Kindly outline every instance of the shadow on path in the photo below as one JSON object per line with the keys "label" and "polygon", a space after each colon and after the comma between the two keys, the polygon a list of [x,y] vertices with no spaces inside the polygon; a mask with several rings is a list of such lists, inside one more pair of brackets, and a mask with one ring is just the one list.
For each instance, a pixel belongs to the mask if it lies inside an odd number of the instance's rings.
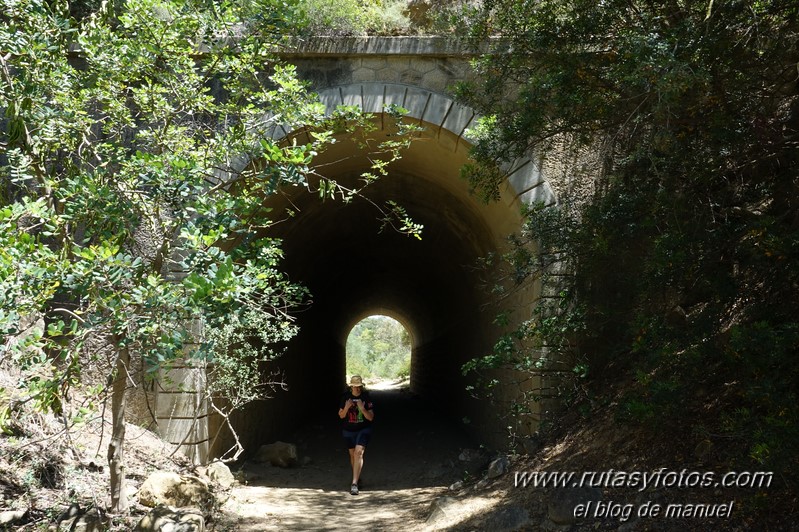
{"label": "shadow on path", "polygon": [[301,428],[289,441],[297,445],[300,458],[308,456],[309,464],[297,468],[283,469],[262,464],[246,463],[241,468],[248,484],[234,488],[231,498],[223,509],[228,518],[236,521],[235,529],[243,531],[292,530],[380,530],[417,529],[422,528],[432,501],[446,492],[449,485],[463,477],[463,471],[459,468],[458,455],[462,449],[476,446],[457,421],[442,416],[434,406],[404,389],[371,390],[376,412],[373,436],[365,455],[361,495],[349,495],[351,475],[348,454],[340,432],[340,424],[334,408],[329,417]]}

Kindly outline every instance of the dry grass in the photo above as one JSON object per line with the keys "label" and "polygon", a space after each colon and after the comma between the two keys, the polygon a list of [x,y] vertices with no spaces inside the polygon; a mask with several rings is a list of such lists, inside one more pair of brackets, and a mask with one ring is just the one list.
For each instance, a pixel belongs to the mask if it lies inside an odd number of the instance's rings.
{"label": "dry grass", "polygon": [[[64,421],[70,416],[40,413],[34,410],[31,403],[14,403],[18,398],[11,400],[15,405],[7,433],[0,433],[0,512],[10,510],[26,510],[26,521],[15,526],[15,530],[44,530],[56,521],[70,506],[79,505],[81,509],[98,509],[102,511],[108,507],[109,477],[105,456],[110,434],[110,418],[100,410],[88,414],[82,423],[69,425]],[[155,470],[183,471],[191,465],[180,455],[171,458],[168,445],[151,432],[135,425],[127,424],[125,453],[129,494],[133,494],[149,473]],[[132,507],[127,515],[112,516],[112,530],[131,530],[147,509],[136,504],[135,497],[131,497]],[[14,370],[0,369],[0,387],[10,390],[16,389]],[[76,401],[62,406],[65,412],[73,411],[80,405]]]}

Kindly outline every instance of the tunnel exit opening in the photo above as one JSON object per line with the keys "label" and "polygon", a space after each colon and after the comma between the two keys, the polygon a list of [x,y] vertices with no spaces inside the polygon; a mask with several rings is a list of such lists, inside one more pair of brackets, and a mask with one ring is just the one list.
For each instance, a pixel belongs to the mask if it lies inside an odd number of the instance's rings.
{"label": "tunnel exit opening", "polygon": [[412,339],[410,332],[397,320],[387,315],[375,314],[360,320],[349,332],[346,343],[346,375],[361,375],[366,381],[381,381],[406,382],[410,379],[411,369]]}

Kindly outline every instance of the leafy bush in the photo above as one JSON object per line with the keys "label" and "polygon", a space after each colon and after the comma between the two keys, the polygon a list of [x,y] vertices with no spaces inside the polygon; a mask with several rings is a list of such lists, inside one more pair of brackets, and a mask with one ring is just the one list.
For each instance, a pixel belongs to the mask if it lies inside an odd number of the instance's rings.
{"label": "leafy bush", "polygon": [[[723,3],[562,0],[544,0],[534,3],[500,0],[478,6],[463,25],[477,46],[500,34],[496,52],[475,61],[475,81],[458,89],[460,100],[478,109],[485,117],[476,129],[475,163],[465,174],[484,197],[494,198],[504,177],[496,172],[496,164],[536,149],[545,161],[556,160],[563,146],[593,151],[597,161],[591,195],[561,194],[562,210],[571,210],[568,232],[534,210],[526,224],[544,223],[574,274],[566,294],[583,313],[575,318],[581,325],[545,334],[546,346],[574,338],[576,351],[587,358],[593,387],[600,392],[609,380],[644,374],[621,403],[621,416],[631,421],[666,420],[676,430],[694,423],[753,463],[783,471],[789,483],[799,474],[796,391],[799,387],[799,320],[799,201],[799,159],[796,155],[799,109],[795,88],[799,18],[796,3],[735,0]],[[528,248],[506,256],[508,267],[519,272],[521,286],[542,274],[529,258],[538,252],[535,240],[519,239],[516,245]]]}
{"label": "leafy bush", "polygon": [[305,21],[302,33],[308,35],[337,35],[346,36],[406,34],[410,32],[410,22],[405,13],[406,3],[402,0],[300,0],[298,7]]}

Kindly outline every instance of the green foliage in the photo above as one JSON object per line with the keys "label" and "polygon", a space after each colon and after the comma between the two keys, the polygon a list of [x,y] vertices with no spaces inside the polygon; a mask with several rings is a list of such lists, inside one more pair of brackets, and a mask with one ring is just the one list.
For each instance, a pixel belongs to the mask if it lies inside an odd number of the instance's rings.
{"label": "green foliage", "polygon": [[388,210],[385,214],[382,220],[383,224],[383,228],[390,226],[394,230],[401,233],[412,236],[421,241],[424,226],[414,221],[407,213],[404,207],[392,200],[387,201]]}
{"label": "green foliage", "polygon": [[[291,313],[305,301],[306,292],[280,274],[281,243],[261,237],[273,222],[263,200],[282,187],[301,186],[313,191],[321,180],[334,197],[346,199],[359,194],[319,175],[313,165],[314,156],[335,140],[334,134],[363,135],[372,124],[356,108],[342,108],[325,117],[325,108],[298,78],[293,66],[279,64],[271,53],[292,24],[293,5],[269,0],[238,2],[179,0],[132,0],[119,5],[84,3],[80,18],[72,19],[64,4],[40,0],[0,0],[3,23],[0,27],[0,187],[0,333],[11,339],[0,345],[0,360],[8,357],[25,372],[21,391],[40,408],[58,410],[70,388],[84,384],[96,393],[106,393],[115,379],[145,377],[119,374],[116,362],[133,353],[135,365],[153,372],[179,358],[196,358],[216,364],[214,390],[231,394],[231,406],[268,395],[270,387],[257,372],[296,331]],[[385,161],[396,159],[408,140],[401,125],[398,138],[368,147],[374,179],[384,174]],[[278,126],[310,133],[303,139],[270,140]],[[211,331],[201,344],[189,325],[203,319]],[[85,367],[108,377],[100,383],[83,381]],[[111,345],[112,355],[102,356],[96,345]]]}
{"label": "green foliage", "polygon": [[210,364],[208,393],[212,395],[221,395],[228,403],[233,404],[236,408],[269,395],[278,386],[284,383],[271,380],[275,377],[268,364],[282,353],[277,346],[289,340],[296,334],[297,330],[289,315],[279,313],[271,315],[249,310],[245,314],[232,320],[220,320],[217,324],[209,323],[203,344],[197,354]]}
{"label": "green foliage", "polygon": [[[195,61],[193,40],[203,29],[229,33],[234,14],[230,11],[202,14],[187,9],[190,5],[145,2],[129,3],[119,17],[99,11],[77,28],[47,3],[34,0],[6,3],[10,31],[1,33],[2,48],[17,51],[4,59],[0,107],[6,110],[7,126],[4,132],[2,178],[8,196],[3,211],[3,330],[15,332],[22,317],[41,315],[48,325],[39,335],[26,338],[38,348],[15,350],[21,364],[44,364],[37,352],[62,360],[55,375],[32,380],[31,392],[47,405],[74,380],[83,340],[89,333],[109,335],[155,364],[181,354],[185,339],[183,323],[199,314],[232,317],[247,308],[291,305],[292,299],[283,295],[289,289],[273,272],[275,247],[239,246],[225,253],[218,244],[245,236],[258,224],[256,200],[265,182],[245,173],[232,178],[239,184],[249,179],[245,194],[236,195],[209,180],[217,168],[226,168],[228,153],[247,153],[260,133],[252,126],[261,114],[254,106],[284,108],[304,103],[298,90],[278,98],[278,91],[263,91],[253,67],[242,68],[242,59],[258,57],[262,51],[255,39],[242,38],[237,55],[224,46]],[[235,98],[215,102],[206,81],[224,75]],[[80,69],[70,64],[66,49],[72,42],[78,44],[85,62]],[[271,153],[271,165],[297,165],[295,153]],[[271,81],[285,88],[292,71],[278,70]],[[183,283],[170,282],[171,270],[186,272]],[[315,110],[288,118],[313,120]]]}
{"label": "green foliage", "polygon": [[357,324],[351,331],[347,341],[347,374],[359,374],[366,378],[394,379],[400,377],[408,377],[410,373],[411,351],[411,340],[407,331],[400,323],[393,319],[385,316],[370,316]]}
{"label": "green foliage", "polygon": [[[469,390],[476,395],[492,397],[494,386],[512,384],[496,377],[492,370],[503,369],[516,372],[518,383],[530,381],[538,384],[522,387],[527,390],[511,403],[509,411],[512,419],[531,414],[535,402],[556,398],[569,402],[575,399],[574,394],[580,390],[579,382],[588,376],[589,366],[579,348],[578,340],[585,331],[585,309],[577,297],[573,286],[565,285],[555,297],[537,304],[522,320],[511,320],[510,310],[497,316],[496,325],[508,331],[500,336],[489,354],[467,361],[462,368],[463,374],[474,378]],[[499,302],[521,290],[531,290],[540,282],[552,287],[570,278],[557,273],[556,267],[565,270],[573,268],[572,256],[565,252],[579,227],[566,210],[549,209],[545,205],[538,203],[524,207],[525,222],[521,231],[510,237],[510,250],[501,255],[485,257],[481,262],[493,284],[485,287]]]}
{"label": "green foliage", "polygon": [[305,20],[302,33],[308,35],[334,35],[347,36],[408,34],[410,30],[410,22],[405,14],[406,2],[402,0],[345,0],[341,1],[327,0],[299,0],[298,8]]}
{"label": "green foliage", "polygon": [[[475,60],[477,83],[461,85],[458,97],[487,117],[474,130],[479,140],[473,154],[477,162],[466,172],[473,186],[487,198],[495,197],[502,178],[495,163],[535,150],[552,166],[565,148],[589,150],[598,157],[593,196],[560,196],[561,208],[573,222],[562,228],[536,211],[528,215],[528,224],[541,220],[574,276],[565,293],[576,310],[574,326],[563,330],[588,361],[593,379],[606,379],[625,371],[645,376],[621,406],[627,419],[656,421],[662,425],[686,423],[676,411],[707,411],[693,392],[699,388],[720,396],[713,420],[730,419],[728,435],[756,462],[797,474],[796,422],[799,415],[794,391],[799,383],[796,330],[799,313],[799,230],[796,223],[799,110],[796,94],[796,48],[799,41],[799,9],[794,2],[625,2],[491,0],[474,9],[465,22],[474,44],[484,45],[490,35],[495,51]],[[506,258],[524,279],[534,278],[535,240],[519,243],[526,249]],[[749,415],[732,413],[743,405]],[[557,331],[546,341],[559,343]]]}

